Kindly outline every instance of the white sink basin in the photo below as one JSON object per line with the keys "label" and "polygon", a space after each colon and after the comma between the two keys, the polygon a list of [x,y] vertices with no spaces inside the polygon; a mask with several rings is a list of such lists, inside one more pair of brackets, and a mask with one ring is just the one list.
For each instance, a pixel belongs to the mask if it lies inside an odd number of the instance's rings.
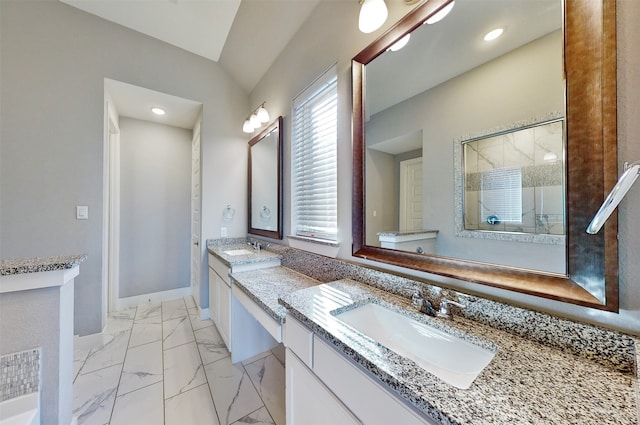
{"label": "white sink basin", "polygon": [[245,249],[234,249],[232,250],[224,251],[224,253],[231,256],[244,255],[249,255],[253,254],[253,251]]}
{"label": "white sink basin", "polygon": [[379,305],[370,303],[337,315],[336,318],[389,349],[402,356],[409,358],[428,371],[454,387],[462,389],[468,389],[472,382],[494,357],[495,352],[422,323]]}

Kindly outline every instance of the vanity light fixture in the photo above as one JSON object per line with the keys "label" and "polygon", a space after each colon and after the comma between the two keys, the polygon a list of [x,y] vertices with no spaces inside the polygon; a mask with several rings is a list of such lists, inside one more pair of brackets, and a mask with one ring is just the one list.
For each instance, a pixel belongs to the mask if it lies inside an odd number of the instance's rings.
{"label": "vanity light fixture", "polygon": [[389,47],[388,51],[392,51],[394,52],[399,50],[403,48],[409,42],[410,38],[410,33],[409,33],[395,43],[390,47]]}
{"label": "vanity light fixture", "polygon": [[595,234],[599,231],[613,211],[618,205],[629,190],[640,174],[640,161],[636,161],[636,162],[624,164],[624,172],[615,185],[590,223],[586,230],[587,233],[591,234]]}
{"label": "vanity light fixture", "polygon": [[160,116],[165,115],[166,111],[163,109],[159,107],[152,107],[151,110],[153,113]]}
{"label": "vanity light fixture", "polygon": [[497,28],[487,33],[484,37],[484,41],[491,41],[496,39],[502,35],[505,29],[501,28]]}
{"label": "vanity light fixture", "polygon": [[382,26],[388,17],[388,10],[384,0],[360,0],[361,7],[359,17],[359,30],[364,33],[370,33],[376,30]]}
{"label": "vanity light fixture", "polygon": [[434,24],[440,21],[446,17],[451,11],[455,5],[455,1],[452,1],[448,4],[442,9],[430,17],[425,21],[425,24]]}
{"label": "vanity light fixture", "polygon": [[270,120],[270,116],[268,112],[264,106],[266,102],[263,102],[260,106],[253,111],[245,121],[243,125],[243,132],[248,133],[252,133]]}

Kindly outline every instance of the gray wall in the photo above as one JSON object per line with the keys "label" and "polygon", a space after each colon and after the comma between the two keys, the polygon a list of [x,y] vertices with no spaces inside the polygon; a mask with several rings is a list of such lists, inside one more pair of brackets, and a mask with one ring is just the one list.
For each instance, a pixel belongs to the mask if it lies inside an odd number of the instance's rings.
{"label": "gray wall", "polygon": [[192,131],[145,121],[121,117],[119,121],[120,135],[120,255],[119,297],[122,298],[190,286],[190,251],[191,147]]}
{"label": "gray wall", "polygon": [[[1,139],[0,179],[2,186],[0,198],[0,258],[11,258],[86,253],[88,257],[75,281],[75,332],[81,335],[99,332],[103,325],[102,250],[104,91],[104,78],[109,78],[203,103],[202,142],[202,240],[220,236],[220,226],[227,226],[229,236],[244,236],[246,232],[246,140],[240,128],[249,109],[247,95],[216,63],[78,10],[54,0],[37,1],[3,0],[0,4],[0,47],[2,56],[0,67],[0,101]],[[89,205],[89,220],[75,220],[75,205]],[[222,220],[222,210],[229,203],[238,211],[230,224]],[[205,244],[201,244],[202,265],[201,282],[207,282]],[[208,286],[202,283],[200,298],[205,308],[208,303]]]}
{"label": "gray wall", "polygon": [[[365,261],[351,257],[351,182],[352,175],[351,128],[351,86],[350,59],[411,9],[400,2],[388,2],[390,16],[383,28],[371,34],[361,34],[357,29],[359,3],[355,2],[322,2],[251,94],[251,102],[257,104],[266,99],[274,116],[281,114],[285,116],[285,130],[290,129],[290,111],[291,99],[325,69],[337,60],[339,97],[338,114],[339,212],[340,258],[370,264]],[[433,280],[459,289],[484,295],[488,297],[604,326],[640,333],[640,261],[640,228],[637,224],[637,216],[640,209],[640,184],[635,184],[620,208],[620,233],[619,237],[620,259],[620,314],[613,314],[512,292],[373,263],[373,265]],[[640,52],[637,48],[637,41],[640,37],[640,3],[636,0],[619,0],[617,4],[618,12],[618,111],[619,117],[618,140],[620,162],[640,159],[640,145],[637,141],[640,128],[637,112],[640,108]],[[285,234],[290,234],[290,131],[285,131]]]}

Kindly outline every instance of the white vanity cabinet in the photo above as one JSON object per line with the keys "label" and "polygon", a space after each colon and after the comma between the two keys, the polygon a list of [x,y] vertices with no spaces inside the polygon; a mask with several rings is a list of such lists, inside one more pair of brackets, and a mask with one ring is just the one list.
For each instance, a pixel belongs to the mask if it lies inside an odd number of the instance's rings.
{"label": "white vanity cabinet", "polygon": [[232,356],[233,363],[244,360],[266,350],[274,347],[280,340],[275,341],[266,329],[260,323],[248,308],[251,303],[255,304],[238,288],[232,285],[230,273],[280,266],[280,259],[273,259],[262,261],[227,265],[217,257],[209,253],[208,257],[209,271],[209,306],[210,316]]}
{"label": "white vanity cabinet", "polygon": [[288,425],[325,424],[362,424],[366,425],[409,424],[436,425],[436,423],[422,415],[382,385],[368,372],[340,353],[289,314],[285,320],[284,341],[287,350],[286,365],[286,408]]}
{"label": "white vanity cabinet", "polygon": [[209,307],[210,315],[229,351],[232,351],[230,340],[231,283],[229,275],[231,269],[216,257],[209,253]]}

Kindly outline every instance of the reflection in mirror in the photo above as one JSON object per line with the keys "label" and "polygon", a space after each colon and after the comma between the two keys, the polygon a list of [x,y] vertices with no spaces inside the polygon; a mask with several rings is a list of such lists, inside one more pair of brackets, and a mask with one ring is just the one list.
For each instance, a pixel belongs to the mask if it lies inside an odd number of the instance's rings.
{"label": "reflection in mirror", "polygon": [[[366,65],[365,83],[366,139],[367,212],[366,223],[368,245],[553,272],[566,273],[564,240],[554,240],[555,247],[531,246],[531,238],[494,237],[457,233],[454,218],[464,213],[462,201],[454,199],[454,174],[459,164],[454,156],[456,140],[462,134],[476,134],[486,128],[508,128],[533,116],[547,116],[564,109],[564,96],[562,58],[562,0],[513,2],[497,1],[458,2],[447,17],[436,25],[423,25],[412,32],[409,42],[400,50],[385,52]],[[525,148],[521,141],[509,144],[512,154],[498,141],[474,141],[464,149],[468,153],[475,144],[490,153],[492,163],[529,158],[533,159],[533,144]],[[479,223],[477,216],[486,212],[482,209],[473,217],[475,202],[465,202],[467,224],[479,231],[527,232],[519,219],[503,216],[502,210],[490,229],[485,226],[489,212]],[[467,191],[467,200],[478,194],[485,195],[485,207],[495,208],[499,204],[511,203],[511,213],[529,211],[534,198],[527,192],[535,190],[529,186],[524,196],[508,199],[495,195],[507,195],[509,191]],[[501,37],[488,42],[483,40],[484,35],[499,24],[506,28]],[[557,155],[563,156],[561,131]],[[496,164],[494,176],[505,168]],[[486,197],[490,193],[494,195],[490,205]],[[561,203],[565,193],[558,193]],[[480,175],[473,173],[467,177],[475,178]],[[444,44],[438,40],[452,40]]]}
{"label": "reflection in mirror", "polygon": [[491,130],[485,135],[457,141],[454,148],[455,188],[455,239],[458,244],[454,249],[464,250],[469,238],[500,241],[497,249],[477,252],[470,259],[527,268],[534,265],[537,270],[566,274],[566,263],[564,253],[566,249],[565,227],[564,136],[562,119],[554,119],[544,122],[534,119],[530,122],[518,122],[507,129]]}
{"label": "reflection in mirror", "polygon": [[[605,263],[605,257],[617,263],[616,246],[603,240],[584,240],[585,209],[599,204],[604,180],[611,179],[610,167],[616,159],[607,153],[615,151],[615,107],[615,56],[606,51],[615,51],[615,2],[606,0],[601,4],[573,0],[459,1],[448,16],[437,24],[423,25],[426,19],[447,5],[450,0],[430,0],[422,4],[353,59],[354,196],[354,255],[443,275],[615,311],[617,307],[617,273]],[[536,129],[555,133],[555,145],[546,150],[504,139],[516,137],[516,130],[551,119],[556,122]],[[490,189],[505,168],[520,172],[520,192]],[[471,168],[472,155],[489,155],[491,161],[515,162],[509,167],[494,167],[494,171]],[[590,146],[605,146],[606,156],[580,147],[588,137]],[[483,36],[498,27],[503,29],[502,36],[487,42]],[[472,139],[508,129],[509,137]],[[389,48],[410,33],[406,46],[394,51]],[[595,85],[601,90],[587,97],[586,89]],[[531,137],[525,130],[518,138]],[[461,188],[466,176],[467,191]],[[513,210],[498,206],[507,203]]]}
{"label": "reflection in mirror", "polygon": [[273,238],[282,239],[281,177],[282,137],[281,130],[283,117],[279,117],[276,121],[255,137],[249,143],[249,233]]}

